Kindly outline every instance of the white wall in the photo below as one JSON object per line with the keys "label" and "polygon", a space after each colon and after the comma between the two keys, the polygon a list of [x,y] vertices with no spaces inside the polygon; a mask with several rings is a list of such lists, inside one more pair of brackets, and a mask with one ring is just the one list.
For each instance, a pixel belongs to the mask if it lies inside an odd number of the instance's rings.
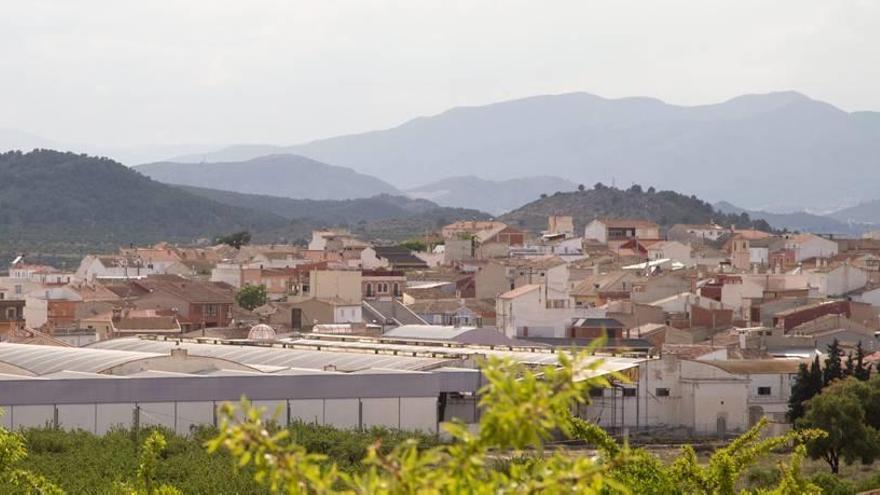
{"label": "white wall", "polygon": [[604,224],[598,220],[594,220],[585,226],[585,231],[584,238],[588,240],[594,240],[604,244],[607,243],[607,230]]}

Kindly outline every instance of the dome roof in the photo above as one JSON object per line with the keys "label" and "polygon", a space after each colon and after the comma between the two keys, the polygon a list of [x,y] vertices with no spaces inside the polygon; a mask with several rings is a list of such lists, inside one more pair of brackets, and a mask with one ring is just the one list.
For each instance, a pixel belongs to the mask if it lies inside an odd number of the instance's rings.
{"label": "dome roof", "polygon": [[257,324],[251,328],[248,334],[248,340],[265,341],[272,341],[276,340],[276,333],[274,329],[270,326],[266,324]]}

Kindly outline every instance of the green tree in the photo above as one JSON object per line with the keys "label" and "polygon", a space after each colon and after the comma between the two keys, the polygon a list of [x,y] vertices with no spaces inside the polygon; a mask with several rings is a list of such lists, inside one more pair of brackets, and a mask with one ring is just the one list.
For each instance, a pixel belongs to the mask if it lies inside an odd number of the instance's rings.
{"label": "green tree", "polygon": [[[870,403],[880,400],[880,380],[875,379],[867,382],[858,381],[854,378],[834,381],[819,394],[808,402],[805,414],[796,424],[798,428],[821,429],[828,434],[820,438],[813,439],[807,443],[808,453],[812,458],[825,460],[834,474],[839,473],[841,460],[848,465],[858,460],[868,465],[880,455],[880,432],[876,423],[870,424],[879,420],[877,412],[880,406]],[[869,414],[869,407],[874,408]]]}
{"label": "green tree", "polygon": [[586,189],[584,184],[579,184],[577,189],[581,192],[584,192],[585,190]]}
{"label": "green tree", "polygon": [[826,386],[833,381],[844,377],[844,372],[841,360],[841,356],[842,352],[838,340],[835,338],[832,343],[827,347],[828,351],[823,372],[823,382]]}
{"label": "green tree", "polygon": [[817,354],[808,369],[804,362],[799,367],[798,373],[794,384],[792,388],[788,406],[788,415],[789,421],[793,422],[803,416],[805,409],[805,403],[823,390],[824,382],[823,374],[818,354]]}
{"label": "green tree", "polygon": [[251,234],[246,231],[240,231],[225,236],[221,236],[216,239],[215,244],[225,244],[237,249],[250,243],[251,239]]}
{"label": "green tree", "polygon": [[236,297],[236,301],[239,306],[248,310],[252,310],[267,303],[267,296],[266,287],[263,285],[246,285],[237,292]]}
{"label": "green tree", "polygon": [[400,243],[399,246],[407,249],[411,251],[422,252],[426,251],[427,247],[426,243],[420,239],[413,238]]}
{"label": "green tree", "polygon": [[157,482],[157,467],[161,456],[167,446],[166,438],[158,431],[153,431],[142,444],[135,485],[124,483],[118,486],[119,492],[126,495],[182,495],[181,491],[169,485]]}
{"label": "green tree", "polygon": [[[0,426],[0,493],[44,494],[49,495],[63,494],[62,490],[41,476],[25,469],[27,453],[23,437]],[[4,412],[0,410],[0,417]]]}
{"label": "green tree", "polygon": [[855,366],[854,367],[853,376],[860,380],[865,381],[869,379],[871,374],[871,369],[870,364],[866,364],[864,360],[865,358],[865,352],[860,339],[856,348]]}

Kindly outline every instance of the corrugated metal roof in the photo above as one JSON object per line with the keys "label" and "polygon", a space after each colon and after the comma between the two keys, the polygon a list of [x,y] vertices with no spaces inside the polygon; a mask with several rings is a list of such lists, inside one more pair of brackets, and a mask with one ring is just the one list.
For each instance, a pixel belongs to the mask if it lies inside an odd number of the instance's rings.
{"label": "corrugated metal roof", "polygon": [[179,345],[173,341],[146,340],[135,338],[123,338],[93,343],[90,347],[97,349],[106,349],[166,354],[174,347],[186,348],[190,355],[220,358],[248,365],[268,365],[321,370],[331,365],[338,371],[354,371],[371,368],[380,368],[406,370],[421,370],[433,368],[448,362],[444,359],[424,357],[396,356],[387,354],[369,354],[361,352],[330,351],[314,349],[295,349],[276,347],[222,344],[207,344],[182,341]]}
{"label": "corrugated metal roof", "polygon": [[31,345],[23,344],[0,343],[0,363],[6,363],[29,371],[37,375],[44,375],[64,371],[72,371],[88,373],[98,373],[131,361],[163,355],[150,352],[133,352],[126,350],[109,351],[98,349]]}

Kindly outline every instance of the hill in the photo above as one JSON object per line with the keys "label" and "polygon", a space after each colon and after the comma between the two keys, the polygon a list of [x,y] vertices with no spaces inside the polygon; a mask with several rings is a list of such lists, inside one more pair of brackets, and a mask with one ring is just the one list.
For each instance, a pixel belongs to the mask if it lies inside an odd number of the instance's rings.
{"label": "hill", "polygon": [[28,153],[9,152],[0,155],[0,252],[9,254],[20,251],[78,254],[90,249],[114,249],[129,242],[143,243],[161,240],[188,241],[240,229],[258,231],[278,228],[288,223],[280,216],[222,204],[152,180],[110,159],[46,150],[36,150]]}
{"label": "hill", "polygon": [[860,225],[848,223],[828,216],[818,215],[805,212],[781,213],[775,213],[743,209],[727,202],[722,201],[715,204],[713,208],[724,213],[737,214],[747,213],[753,219],[764,219],[773,227],[780,230],[786,229],[790,231],[804,231],[809,232],[851,235],[863,233],[864,229]]}
{"label": "hill", "polygon": [[605,186],[600,183],[589,189],[583,191],[561,192],[545,197],[503,215],[499,219],[504,222],[534,231],[539,231],[546,228],[547,217],[553,215],[570,215],[574,217],[576,230],[580,230],[592,219],[601,217],[624,218],[641,218],[651,220],[665,228],[678,223],[693,224],[715,222],[723,226],[752,227],[763,230],[771,230],[770,226],[762,220],[752,221],[746,213],[738,215],[721,213],[715,210],[712,205],[693,196],[689,196],[671,191],[655,191],[652,187],[645,191],[639,186],[635,185],[626,190]]}
{"label": "hill", "polygon": [[406,194],[411,197],[428,199],[441,205],[472,208],[498,214],[514,209],[532,200],[541,194],[574,189],[576,184],[561,178],[545,176],[530,177],[498,181],[488,180],[473,176],[462,176],[449,178],[407,190]]}
{"label": "hill", "polygon": [[869,226],[875,226],[880,225],[880,200],[874,200],[861,203],[855,206],[836,211],[827,216],[843,222],[848,222],[862,224],[866,224]]}
{"label": "hill", "polygon": [[280,239],[291,241],[303,241],[309,238],[311,230],[330,227],[344,227],[369,239],[400,240],[432,230],[458,219],[487,219],[491,216],[478,210],[442,207],[430,201],[383,194],[368,198],[337,201],[331,200],[306,200],[260,195],[255,195],[186,186],[177,186],[187,192],[229,205],[263,212],[290,220],[289,224],[270,231],[258,233],[257,239],[270,241]]}
{"label": "hill", "polygon": [[211,163],[190,163],[160,162],[136,166],[135,170],[158,181],[170,184],[194,186],[244,193],[313,199],[346,199],[367,197],[382,193],[398,193],[393,186],[377,178],[361,174],[347,168],[333,166],[300,156],[288,154],[276,154],[251,159],[246,161]]}
{"label": "hill", "polygon": [[[848,206],[841,202],[875,199],[873,180],[880,165],[880,114],[873,112],[849,113],[794,92],[740,96],[721,103],[688,107],[669,104],[650,98],[608,99],[586,93],[539,96],[481,106],[456,108],[434,116],[416,118],[394,128],[331,138],[284,148],[258,147],[260,153],[274,148],[390,179],[396,186],[405,189],[449,177],[478,173],[487,179],[500,180],[544,174],[562,177],[576,183],[611,182],[652,184],[659,188],[684,191],[717,201],[723,199],[771,210],[780,204],[827,210]],[[247,149],[229,149],[229,154],[246,157]]]}

